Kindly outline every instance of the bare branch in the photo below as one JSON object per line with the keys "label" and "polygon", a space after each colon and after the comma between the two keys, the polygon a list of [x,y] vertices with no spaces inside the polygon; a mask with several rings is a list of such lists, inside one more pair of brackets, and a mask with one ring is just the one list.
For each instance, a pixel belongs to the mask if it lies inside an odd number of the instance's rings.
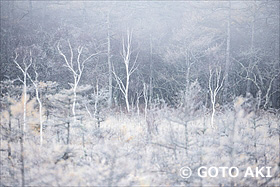
{"label": "bare branch", "polygon": [[68,40],[68,45],[70,49],[70,62],[72,69],[73,67],[73,52],[71,44],[68,38],[67,42]]}
{"label": "bare branch", "polygon": [[60,55],[63,56],[64,59],[68,68],[72,71],[75,76],[77,75],[77,74],[73,68],[73,64],[70,65],[67,59],[65,54],[60,50],[60,42],[58,42],[57,47],[58,50]]}
{"label": "bare branch", "polygon": [[122,81],[116,74],[114,68],[114,66],[112,66],[112,72],[114,75],[116,79],[117,83],[118,84],[120,89],[123,94],[125,94],[125,87]]}

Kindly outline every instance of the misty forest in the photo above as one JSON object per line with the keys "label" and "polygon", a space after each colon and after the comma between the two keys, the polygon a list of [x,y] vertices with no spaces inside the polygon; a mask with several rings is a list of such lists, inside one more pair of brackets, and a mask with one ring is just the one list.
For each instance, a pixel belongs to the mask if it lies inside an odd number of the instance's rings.
{"label": "misty forest", "polygon": [[[280,2],[271,0],[253,1],[102,1],[26,1],[1,1],[1,31],[0,74],[1,80],[0,167],[0,186],[179,186],[280,186],[280,90],[279,19]],[[200,166],[211,167],[238,167],[240,175],[233,178],[234,172],[214,177],[211,172],[205,177],[199,176],[197,170]],[[253,174],[248,177],[241,175],[249,167],[253,168],[271,167],[270,171],[262,169],[263,176]],[[183,177],[180,168],[187,166],[193,171],[191,178]]]}

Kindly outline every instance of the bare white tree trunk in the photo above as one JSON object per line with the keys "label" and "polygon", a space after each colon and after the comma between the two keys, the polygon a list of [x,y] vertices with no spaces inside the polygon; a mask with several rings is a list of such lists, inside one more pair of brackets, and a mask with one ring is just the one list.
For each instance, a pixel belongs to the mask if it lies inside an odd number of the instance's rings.
{"label": "bare white tree trunk", "polygon": [[75,83],[73,89],[73,100],[72,111],[74,124],[76,121],[76,109],[75,111],[76,107],[77,93],[77,88],[78,84],[75,80]]}
{"label": "bare white tree trunk", "polygon": [[129,97],[128,99],[129,93],[128,95],[129,89],[130,77],[137,68],[137,65],[138,53],[137,53],[135,58],[133,62],[132,62],[131,58],[132,52],[131,45],[132,37],[132,33],[128,31],[127,32],[127,40],[125,43],[124,38],[122,44],[123,46],[121,54],[123,61],[123,62],[125,66],[126,76],[125,85],[123,82],[120,77],[121,76],[118,76],[113,67],[113,71],[112,71],[114,75],[118,85],[125,99],[126,104],[127,112],[131,112],[130,111]]}
{"label": "bare white tree trunk", "polygon": [[76,112],[75,107],[76,109],[77,90],[78,85],[84,70],[85,64],[90,58],[97,55],[99,53],[94,53],[88,56],[85,60],[81,61],[81,55],[83,50],[83,46],[79,46],[77,51],[78,53],[76,63],[77,61],[77,68],[75,69],[73,62],[73,53],[74,53],[73,49],[69,40],[68,41],[68,45],[70,52],[70,59],[67,59],[66,55],[61,51],[60,47],[60,43],[58,43],[57,48],[59,52],[60,55],[64,58],[66,65],[73,75],[74,83],[72,86],[73,94],[73,100],[72,111],[74,123],[76,120]]}
{"label": "bare white tree trunk", "polygon": [[217,95],[218,93],[221,89],[223,85],[224,80],[224,76],[221,81],[221,68],[219,67],[218,69],[217,67],[214,73],[212,69],[210,69],[209,83],[208,81],[209,86],[210,96],[212,107],[211,122],[211,126],[212,128],[216,128],[214,124],[214,119],[216,110],[215,108]]}
{"label": "bare white tree trunk", "polygon": [[[33,80],[29,74],[28,72],[27,75],[30,80],[34,86],[35,88],[36,95],[36,99],[39,105],[39,115],[40,131],[40,146],[42,146],[43,140],[43,126],[42,109],[42,104],[39,93],[39,89],[38,74],[36,70],[36,68],[34,65],[35,76],[35,80]],[[31,59],[32,62],[32,57],[30,57]]]}
{"label": "bare white tree trunk", "polygon": [[[77,90],[85,65],[85,63],[94,56],[95,56],[99,53],[93,53],[83,60],[81,60],[81,56],[83,49],[82,45],[81,47],[80,45],[77,50],[78,54],[77,55],[76,66],[75,66],[73,61],[74,53],[73,49],[69,40],[67,41],[70,52],[70,57],[67,58],[65,54],[61,51],[60,46],[60,42],[58,42],[57,47],[59,54],[63,57],[67,67],[69,69],[73,76],[73,82],[75,82],[71,85],[73,92],[73,99],[72,108],[73,122],[75,125],[76,121],[76,106],[77,94]],[[69,125],[69,129],[70,131],[70,127]]]}
{"label": "bare white tree trunk", "polygon": [[13,60],[15,64],[16,64],[18,69],[21,70],[21,71],[23,75],[23,80],[19,79],[23,84],[23,133],[25,132],[26,128],[26,114],[27,106],[26,108],[27,102],[27,80],[28,70],[32,63],[32,60],[30,60],[28,64],[26,61],[27,61],[27,58],[26,53],[24,56],[22,62],[23,60],[23,66],[22,68],[18,62],[17,61],[19,55],[16,51],[16,55],[14,59]]}
{"label": "bare white tree trunk", "polygon": [[24,86],[23,91],[24,96],[23,111],[24,109],[23,118],[23,132],[25,132],[26,128],[26,110],[27,106],[26,108],[27,102],[27,79],[26,75],[27,71],[25,67],[24,78],[23,82]]}
{"label": "bare white tree trunk", "polygon": [[[22,72],[23,76],[23,81],[22,79],[18,79],[23,83],[23,126],[21,126],[20,146],[21,154],[21,172],[22,186],[25,186],[25,173],[24,152],[24,140],[25,132],[27,124],[26,116],[27,106],[27,80],[28,70],[32,63],[32,58],[27,64],[27,54],[25,53],[22,60],[23,64],[23,67],[21,66],[20,65],[17,61],[19,55],[18,54],[16,50],[16,55],[14,59],[13,60],[19,70]],[[20,121],[18,120],[19,125],[20,125]]]}
{"label": "bare white tree trunk", "polygon": [[279,75],[277,75],[273,77],[270,81],[269,86],[266,92],[265,98],[265,102],[264,107],[266,110],[268,107],[269,102],[271,94],[270,93],[270,92],[272,88],[274,79]]}
{"label": "bare white tree trunk", "polygon": [[40,146],[42,146],[43,138],[43,130],[42,132],[43,127],[42,110],[42,103],[39,94],[39,89],[38,74],[36,70],[36,68],[34,65],[35,76],[35,80],[33,80],[28,72],[29,67],[33,64],[32,53],[30,49],[29,56],[29,63],[27,66],[26,61],[26,55],[23,59],[24,69],[19,65],[17,61],[18,55],[16,52],[16,57],[14,60],[14,61],[19,69],[22,71],[24,77],[23,82],[22,80],[24,86],[23,91],[23,111],[24,109],[23,116],[23,131],[25,131],[26,125],[26,114],[27,96],[27,76],[35,87],[36,96],[36,99],[39,105],[39,114],[40,132]]}
{"label": "bare white tree trunk", "polygon": [[129,66],[129,62],[127,62],[125,63],[126,67],[126,81],[125,94],[125,98],[127,110],[128,112],[130,111],[130,107],[128,98],[129,84],[130,78],[129,69],[128,64]]}
{"label": "bare white tree trunk", "polygon": [[42,146],[43,142],[43,126],[42,111],[42,104],[39,96],[38,89],[36,91],[36,97],[39,104],[39,116],[40,120],[39,118],[40,124],[40,146]]}

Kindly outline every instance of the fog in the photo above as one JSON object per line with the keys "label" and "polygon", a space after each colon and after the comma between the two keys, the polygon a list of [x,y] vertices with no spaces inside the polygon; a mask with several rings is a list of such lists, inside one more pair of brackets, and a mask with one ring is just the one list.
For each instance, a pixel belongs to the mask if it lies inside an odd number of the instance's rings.
{"label": "fog", "polygon": [[[0,186],[206,186],[279,186],[280,160],[280,79],[279,18],[280,2],[271,0],[261,1],[36,1],[27,0],[23,1],[1,1],[0,63],[1,111]],[[225,177],[219,167],[228,167]],[[230,170],[234,166],[235,171]]]}

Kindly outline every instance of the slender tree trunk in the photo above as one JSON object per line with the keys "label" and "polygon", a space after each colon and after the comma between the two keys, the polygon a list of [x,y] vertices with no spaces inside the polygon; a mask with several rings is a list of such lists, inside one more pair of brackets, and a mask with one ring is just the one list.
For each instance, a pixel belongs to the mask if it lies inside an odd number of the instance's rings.
{"label": "slender tree trunk", "polygon": [[[272,79],[270,81],[268,89],[266,90],[265,99],[264,107],[266,110],[269,106],[270,107],[269,105],[270,99],[270,92],[273,86],[274,79],[277,77],[272,77]],[[259,105],[258,108],[259,110]]]}
{"label": "slender tree trunk", "polygon": [[153,64],[153,49],[152,40],[152,36],[150,33],[150,72],[149,87],[149,103],[151,106],[153,95],[153,67],[154,69]]}
{"label": "slender tree trunk", "polygon": [[77,88],[76,79],[75,82],[74,84],[75,84],[73,88],[73,103],[72,107],[73,121],[75,124],[76,120],[76,108],[75,110],[76,105],[77,93],[76,94]]}
{"label": "slender tree trunk", "polygon": [[212,128],[214,126],[214,122],[215,112],[215,108],[216,98],[214,95],[212,99],[211,97],[212,107],[211,121]]}
{"label": "slender tree trunk", "polygon": [[39,114],[40,130],[40,146],[42,146],[43,140],[43,126],[42,111],[42,104],[39,93],[39,89],[38,74],[36,70],[35,68],[35,75],[36,73],[35,79],[34,81],[28,73],[26,73],[28,77],[31,81],[35,88],[36,95],[36,99],[39,105]]}
{"label": "slender tree trunk", "polygon": [[40,129],[40,146],[42,146],[43,140],[43,126],[42,111],[42,104],[40,99],[38,87],[36,85],[36,98],[39,105],[39,113]]}
{"label": "slender tree trunk", "polygon": [[94,113],[94,117],[97,121],[97,125],[99,129],[100,128],[100,124],[101,120],[100,122],[99,109],[99,105],[98,107],[99,103],[99,84],[97,79],[96,86],[95,99],[94,110],[95,108]]}
{"label": "slender tree trunk", "polygon": [[143,87],[143,93],[145,104],[145,106],[144,111],[145,109],[144,113],[145,121],[147,121],[147,116],[148,102],[148,95],[147,94],[148,92],[146,84],[144,82]]}
{"label": "slender tree trunk", "polygon": [[[73,89],[73,99],[72,110],[73,120],[73,124],[77,123],[76,122],[76,110],[75,106],[76,108],[76,104],[77,92],[76,94],[77,86],[77,82],[75,79],[75,83]],[[70,122],[68,122],[68,126],[67,129],[68,133],[67,137],[68,135],[67,140],[67,144],[70,144]]]}
{"label": "slender tree trunk", "polygon": [[[25,170],[24,166],[25,168],[24,159],[24,131],[22,127],[21,128],[20,142],[20,146],[21,154],[20,153],[21,161],[21,183],[22,187],[26,186],[25,185]],[[20,127],[20,120],[18,120],[19,125]]]}
{"label": "slender tree trunk", "polygon": [[129,84],[130,79],[129,68],[128,70],[129,67],[128,66],[129,62],[127,62],[126,67],[126,75],[127,73],[126,79],[125,94],[125,99],[126,103],[127,111],[130,112],[129,99],[128,98]]}
{"label": "slender tree trunk", "polygon": [[136,93],[136,105],[138,118],[140,115],[140,110],[139,103],[140,97],[138,93]]}
{"label": "slender tree trunk", "polygon": [[137,69],[137,65],[136,65],[139,52],[137,54],[132,65],[130,67],[132,51],[131,50],[131,38],[132,33],[129,33],[129,29],[127,32],[127,43],[126,45],[124,40],[123,38],[121,57],[122,55],[124,66],[125,64],[126,76],[126,80],[124,85],[123,81],[119,78],[121,77],[117,76],[115,71],[113,70],[112,72],[115,76],[116,80],[120,90],[125,98],[127,112],[130,112],[129,98],[129,91],[130,75]]}
{"label": "slender tree trunk", "polygon": [[9,127],[9,131],[8,144],[8,157],[10,160],[11,156],[11,147],[10,143],[11,145],[12,131],[11,122],[11,118],[12,116],[10,106],[8,110],[9,116],[9,122],[8,123]]}
{"label": "slender tree trunk", "polygon": [[26,58],[25,60],[26,55],[23,60],[24,68],[23,68],[19,65],[17,61],[18,55],[18,53],[16,53],[16,56],[14,60],[13,60],[14,62],[21,71],[23,74],[23,80],[19,80],[23,83],[23,101],[21,101],[23,105],[23,128],[19,128],[22,129],[24,135],[25,132],[27,123],[26,118],[27,102],[27,80],[28,72],[27,72],[29,68],[32,63],[32,59],[30,59],[30,63],[28,66],[26,63]]}
{"label": "slender tree trunk", "polygon": [[126,105],[127,109],[127,112],[130,112],[130,107],[128,97],[128,89],[126,89],[125,96]]}
{"label": "slender tree trunk", "polygon": [[108,106],[111,107],[112,105],[113,92],[112,85],[112,72],[111,55],[111,49],[110,32],[110,12],[108,12],[107,17],[107,58],[108,66],[109,70],[108,68],[109,76],[109,91]]}
{"label": "slender tree trunk", "polygon": [[27,103],[27,69],[25,69],[24,75],[24,79],[23,83],[24,81],[23,94],[24,94],[23,97],[23,111],[24,109],[23,114],[23,133],[25,132],[26,128],[26,111],[27,105],[26,107]]}
{"label": "slender tree trunk", "polygon": [[[255,22],[256,6],[256,1],[254,1],[253,8],[253,19],[251,25],[251,39],[250,54],[251,52],[248,68],[248,75],[250,79],[251,77],[251,71],[253,70],[251,70],[254,58],[255,57],[254,52],[255,29]],[[247,79],[246,94],[247,95],[249,95],[251,91],[251,80]]]}
{"label": "slender tree trunk", "polygon": [[228,3],[228,11],[227,28],[227,37],[226,54],[226,58],[225,75],[225,80],[224,95],[224,99],[222,100],[227,101],[228,91],[228,78],[230,63],[230,52],[231,40],[230,42],[231,38],[231,1],[229,0]]}
{"label": "slender tree trunk", "polygon": [[[13,182],[14,181],[14,165],[12,159],[12,153],[11,144],[12,140],[11,142],[12,138],[12,115],[11,110],[10,108],[11,104],[9,104],[8,112],[9,116],[9,122],[8,120],[9,129],[8,144],[8,158],[10,165],[9,173],[12,178]],[[11,183],[11,186],[15,186],[13,185],[15,184]],[[1,143],[0,141],[0,145],[2,145],[2,142]],[[1,137],[1,142],[2,140],[2,139]]]}
{"label": "slender tree trunk", "polygon": [[218,69],[217,68],[215,73],[212,72],[212,69],[210,69],[210,73],[208,85],[209,87],[211,101],[212,107],[211,123],[211,127],[213,128],[217,128],[218,127],[214,125],[215,107],[216,103],[217,95],[221,89],[223,85],[224,77],[221,81],[221,68]]}
{"label": "slender tree trunk", "polygon": [[185,58],[186,68],[186,92],[188,92],[190,84],[190,72],[191,68],[189,54],[189,50],[187,50]]}
{"label": "slender tree trunk", "polygon": [[73,74],[74,84],[72,88],[73,90],[73,102],[72,106],[73,122],[75,125],[76,121],[76,108],[77,92],[77,88],[83,72],[85,66],[84,65],[89,59],[98,54],[98,53],[91,54],[90,56],[83,61],[80,61],[80,57],[84,48],[81,46],[78,47],[77,61],[76,66],[73,63],[73,58],[74,54],[73,49],[69,40],[68,39],[68,44],[70,51],[70,59],[68,60],[66,56],[60,49],[60,43],[58,42],[57,46],[57,50],[58,50],[60,55],[63,57],[68,68]]}
{"label": "slender tree trunk", "polygon": [[[67,121],[67,144],[70,144],[70,121]],[[70,117],[70,111],[71,101],[69,98],[68,103],[68,112],[69,110],[68,116],[68,120]]]}

